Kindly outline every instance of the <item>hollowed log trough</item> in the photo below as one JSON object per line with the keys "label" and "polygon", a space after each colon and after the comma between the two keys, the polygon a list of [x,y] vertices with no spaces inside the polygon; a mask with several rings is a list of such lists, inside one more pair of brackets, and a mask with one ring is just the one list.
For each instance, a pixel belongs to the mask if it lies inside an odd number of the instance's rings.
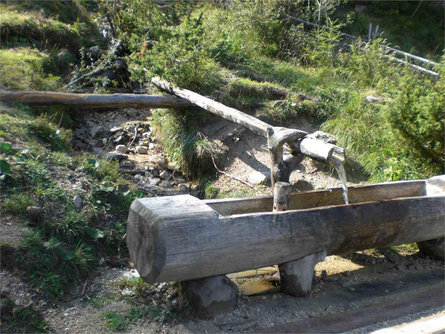
{"label": "hollowed log trough", "polygon": [[183,281],[230,273],[293,261],[321,251],[331,254],[341,254],[371,248],[378,248],[442,238],[445,232],[445,208],[444,175],[427,180],[408,181],[349,187],[350,205],[342,204],[341,189],[321,190],[291,194],[289,211],[272,212],[273,196],[235,199],[200,200],[189,195],[137,199],[132,203],[128,218],[127,243],[131,258],[143,279],[148,282]]}

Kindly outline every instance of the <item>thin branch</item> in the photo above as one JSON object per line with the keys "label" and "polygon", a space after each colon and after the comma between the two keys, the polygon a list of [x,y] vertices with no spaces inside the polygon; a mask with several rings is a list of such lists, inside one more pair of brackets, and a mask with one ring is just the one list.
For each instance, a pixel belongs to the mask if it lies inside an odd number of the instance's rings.
{"label": "thin branch", "polygon": [[214,166],[217,171],[225,176],[242,183],[255,190],[256,192],[258,189],[249,183],[241,179],[226,172],[219,169],[216,164],[213,154],[211,154],[211,159]]}

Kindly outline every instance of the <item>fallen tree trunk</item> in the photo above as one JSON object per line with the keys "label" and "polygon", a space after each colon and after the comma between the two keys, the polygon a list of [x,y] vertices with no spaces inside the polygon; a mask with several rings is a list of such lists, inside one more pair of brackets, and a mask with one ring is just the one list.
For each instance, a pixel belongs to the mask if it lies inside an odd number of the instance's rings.
{"label": "fallen tree trunk", "polygon": [[441,195],[397,198],[345,205],[341,205],[280,212],[260,212],[224,217],[200,200],[189,195],[139,199],[134,201],[130,209],[127,228],[127,245],[132,259],[142,278],[148,282],[181,281],[235,272],[298,260],[305,256],[325,250],[327,254],[339,254],[372,248],[381,248],[396,245],[440,238],[444,236],[445,196]]}
{"label": "fallen tree trunk", "polygon": [[218,102],[186,89],[175,87],[170,83],[162,80],[159,78],[152,78],[152,83],[159,88],[170,93],[187,100],[196,105],[212,113],[231,121],[244,126],[256,133],[261,135],[267,137],[269,128],[273,128],[270,125],[254,117],[244,113],[236,109],[228,107]]}
{"label": "fallen tree trunk", "polygon": [[168,108],[189,107],[193,105],[185,100],[171,95],[159,96],[136,94],[80,94],[45,91],[29,91],[7,90],[0,90],[0,101],[9,103],[14,102],[18,102],[33,105],[60,105],[81,108]]}
{"label": "fallen tree trunk", "polygon": [[[159,78],[152,78],[152,83],[159,88],[184,99],[210,112],[247,128],[254,132],[267,138],[273,138],[273,136],[287,131],[293,132],[298,130],[275,127],[260,120],[252,116],[233,108],[228,107],[223,104],[189,90],[173,86],[172,84]],[[335,152],[344,158],[344,151],[339,147],[319,140],[308,138],[302,138],[297,146],[296,141],[288,142],[292,149],[303,153],[313,158],[329,164],[333,153]],[[302,130],[299,134],[305,134]],[[304,137],[302,135],[297,138]]]}

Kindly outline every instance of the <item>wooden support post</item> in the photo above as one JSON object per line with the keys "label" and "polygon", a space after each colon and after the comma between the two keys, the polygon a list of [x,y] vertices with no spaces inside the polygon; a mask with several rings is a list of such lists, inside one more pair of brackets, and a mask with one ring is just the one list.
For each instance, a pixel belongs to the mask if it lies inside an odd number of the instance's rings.
{"label": "wooden support post", "polygon": [[285,263],[279,265],[280,278],[281,290],[286,293],[296,297],[302,297],[307,295],[311,290],[314,272],[314,268],[317,263],[323,261],[326,256],[326,251],[323,250],[304,257],[298,260]]}
{"label": "wooden support post", "polygon": [[274,204],[273,208],[274,212],[277,211],[284,211],[288,210],[290,201],[291,190],[291,186],[289,183],[285,182],[276,182],[274,186]]}

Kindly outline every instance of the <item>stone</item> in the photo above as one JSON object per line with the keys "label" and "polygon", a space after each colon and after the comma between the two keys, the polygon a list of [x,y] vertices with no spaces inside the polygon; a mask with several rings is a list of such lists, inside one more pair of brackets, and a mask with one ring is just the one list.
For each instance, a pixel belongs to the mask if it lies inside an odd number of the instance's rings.
{"label": "stone", "polygon": [[184,192],[188,193],[190,192],[190,188],[183,184],[179,184],[179,189]]}
{"label": "stone", "polygon": [[267,176],[262,173],[258,171],[253,171],[255,172],[250,173],[248,177],[248,182],[254,185],[257,185],[266,184],[268,180]]}
{"label": "stone", "polygon": [[381,97],[377,97],[370,95],[365,97],[365,102],[368,103],[375,103],[383,101],[383,98]]}
{"label": "stone", "polygon": [[157,186],[161,181],[161,179],[159,178],[152,178],[149,180],[149,184],[152,186]]}
{"label": "stone", "polygon": [[115,151],[120,153],[125,154],[128,152],[128,148],[124,145],[117,145],[115,149]]}
{"label": "stone", "polygon": [[139,154],[147,154],[148,150],[149,149],[145,146],[137,146],[136,148],[136,152]]}
{"label": "stone", "polygon": [[74,195],[73,202],[74,206],[78,209],[81,209],[82,207],[83,202],[81,196],[77,195],[75,197]]}
{"label": "stone", "polygon": [[169,179],[171,175],[167,170],[163,170],[159,175],[160,178],[163,179]]}
{"label": "stone", "polygon": [[149,143],[148,148],[149,150],[153,150],[155,148],[155,144],[153,143]]}
{"label": "stone", "polygon": [[123,130],[123,128],[119,126],[115,126],[117,127],[112,127],[110,130],[111,133],[114,134]]}
{"label": "stone", "polygon": [[305,297],[311,290],[314,272],[314,268],[317,263],[324,260],[326,256],[326,251],[323,250],[304,257],[298,260],[285,263],[279,265],[279,269],[281,282],[281,290],[286,293],[296,297]]}
{"label": "stone", "polygon": [[168,168],[168,160],[165,155],[159,154],[161,155],[156,155],[151,158],[151,162],[155,164],[158,168],[164,169]]}
{"label": "stone", "polygon": [[121,135],[119,136],[112,141],[117,144],[121,142],[123,140],[123,136]]}
{"label": "stone", "polygon": [[130,160],[125,160],[120,163],[120,165],[121,167],[126,168],[134,168],[135,166],[135,162],[134,162]]}
{"label": "stone", "polygon": [[191,305],[196,316],[203,318],[209,318],[222,313],[231,312],[236,309],[238,301],[238,287],[229,279],[223,275],[219,275],[200,279],[181,282],[181,287],[185,296]]}
{"label": "stone", "polygon": [[142,133],[142,138],[146,138],[146,139],[150,138],[152,133],[151,131],[147,131],[147,132]]}
{"label": "stone", "polygon": [[111,134],[110,130],[107,129],[103,126],[97,126],[93,128],[91,132],[92,137],[96,138],[99,137],[107,137]]}
{"label": "stone", "polygon": [[36,206],[28,206],[26,209],[26,211],[31,220],[38,221],[42,214],[42,210],[40,207]]}
{"label": "stone", "polygon": [[119,153],[117,152],[108,152],[105,157],[106,157],[107,160],[114,160],[121,161],[127,159],[128,159],[128,155]]}

